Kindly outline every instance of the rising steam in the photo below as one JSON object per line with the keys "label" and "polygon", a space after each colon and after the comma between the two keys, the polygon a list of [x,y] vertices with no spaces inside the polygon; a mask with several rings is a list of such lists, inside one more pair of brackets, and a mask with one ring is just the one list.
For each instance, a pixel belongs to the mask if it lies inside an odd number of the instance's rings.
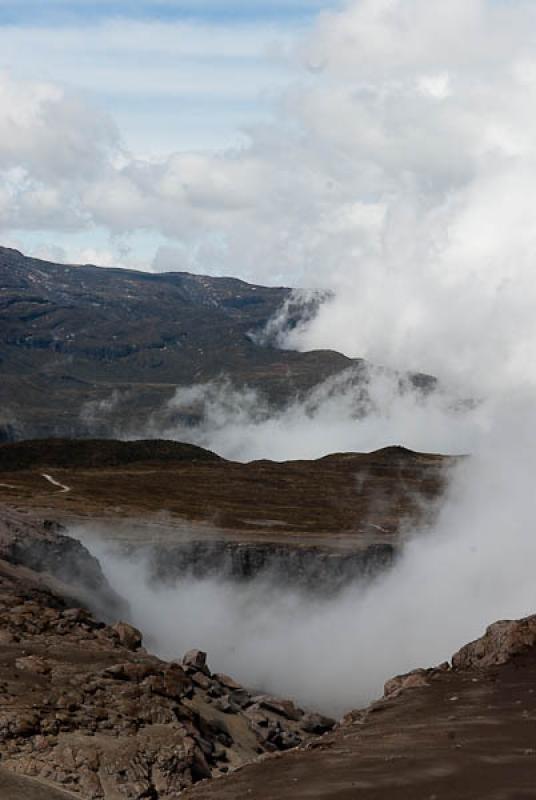
{"label": "rising steam", "polygon": [[[472,453],[457,469],[433,531],[413,534],[395,568],[367,586],[357,583],[333,598],[314,597],[262,580],[239,586],[226,582],[185,580],[168,589],[144,580],[143,564],[108,555],[104,562],[113,586],[131,601],[134,621],[150,633],[160,654],[176,657],[193,645],[207,648],[213,668],[230,672],[248,684],[287,695],[332,712],[359,706],[380,693],[383,681],[397,672],[440,662],[495,619],[535,613],[536,513],[536,283],[534,279],[536,183],[536,65],[533,49],[535,14],[529,3],[464,0],[440,4],[424,0],[362,0],[323,20],[310,47],[313,62],[325,65],[321,80],[295,105],[303,135],[295,159],[303,174],[315,176],[311,215],[297,226],[308,243],[313,231],[326,231],[317,247],[300,249],[311,261],[308,282],[333,291],[314,317],[290,331],[284,311],[268,331],[286,346],[304,349],[329,347],[397,369],[423,370],[438,376],[450,392],[418,393],[381,372],[367,379],[366,398],[351,374],[335,378],[275,414],[256,393],[220,384],[177,391],[171,411],[202,405],[201,423],[194,427],[177,422],[160,429],[162,435],[196,441],[232,459],[309,457],[342,450],[366,450],[398,443],[421,450]],[[102,547],[84,531],[85,542],[98,553]],[[264,196],[263,220],[270,206]]]}
{"label": "rising steam", "polygon": [[522,616],[536,610],[536,591],[534,584],[536,500],[532,485],[536,467],[536,452],[526,435],[533,413],[531,396],[516,399],[516,426],[510,426],[512,403],[497,407],[493,427],[477,454],[460,465],[454,475],[447,497],[433,530],[422,535],[415,531],[395,568],[368,585],[358,582],[332,597],[315,596],[275,583],[272,575],[243,585],[227,581],[186,579],[165,587],[151,580],[145,562],[110,553],[110,545],[95,537],[90,528],[74,531],[101,560],[110,583],[131,603],[133,621],[147,633],[152,647],[165,657],[178,657],[193,645],[207,649],[213,669],[231,673],[250,686],[297,698],[301,703],[335,714],[364,704],[381,693],[383,682],[392,675],[420,666],[430,666],[449,658],[456,648],[480,634],[485,626],[496,619]]}
{"label": "rising steam", "polygon": [[264,458],[280,461],[289,459],[318,458],[330,453],[352,451],[364,452],[393,444],[400,444],[411,449],[433,452],[456,453],[471,450],[487,422],[487,404],[463,399],[432,384],[429,389],[416,386],[409,376],[401,376],[391,371],[361,364],[333,377],[281,408],[274,407],[262,393],[250,388],[238,388],[226,379],[178,389],[166,408],[157,412],[143,429],[125,434],[128,438],[155,437],[193,443],[212,450],[231,460],[246,461]]}

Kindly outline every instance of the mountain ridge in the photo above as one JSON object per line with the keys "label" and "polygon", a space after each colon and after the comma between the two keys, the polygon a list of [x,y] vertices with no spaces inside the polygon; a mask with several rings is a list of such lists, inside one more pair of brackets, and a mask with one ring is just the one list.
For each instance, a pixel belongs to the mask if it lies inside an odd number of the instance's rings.
{"label": "mountain ridge", "polygon": [[261,330],[291,294],[291,288],[254,286],[235,278],[200,276],[182,272],[152,274],[118,268],[64,265],[23,256],[19,251],[0,247],[0,363],[3,379],[0,389],[1,424],[4,439],[56,436],[84,436],[92,432],[80,417],[85,404],[104,402],[116,390],[123,394],[122,416],[129,415],[134,425],[171,399],[176,388],[227,377],[238,387],[250,386],[262,392],[269,402],[279,405],[360,361],[332,351],[294,352],[258,344],[251,335]]}

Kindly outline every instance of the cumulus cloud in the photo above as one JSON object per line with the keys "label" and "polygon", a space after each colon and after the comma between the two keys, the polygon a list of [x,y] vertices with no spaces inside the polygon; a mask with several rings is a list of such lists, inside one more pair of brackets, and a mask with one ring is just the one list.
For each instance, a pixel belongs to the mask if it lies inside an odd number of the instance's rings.
{"label": "cumulus cloud", "polygon": [[2,183],[0,224],[3,229],[22,228],[78,229],[87,225],[90,216],[82,201],[83,190],[99,175],[109,170],[119,151],[119,137],[114,125],[107,115],[83,102],[77,95],[48,82],[17,80],[6,73],[0,73],[0,172]]}
{"label": "cumulus cloud", "polygon": [[[49,83],[21,83],[4,77],[0,132],[0,163],[4,169],[0,205],[4,229],[99,226],[120,239],[152,230],[162,237],[145,263],[161,270],[180,256],[180,269],[235,274],[258,281],[327,288],[335,293],[313,321],[292,332],[285,344],[303,349],[329,347],[385,364],[431,372],[478,392],[507,380],[531,379],[536,337],[531,256],[534,251],[533,196],[536,174],[535,63],[531,39],[536,21],[531,3],[467,0],[438,5],[422,0],[359,0],[336,12],[320,14],[314,32],[305,35],[291,57],[287,41],[284,50],[287,67],[294,57],[294,80],[278,100],[275,121],[249,128],[249,142],[235,149],[214,153],[172,152],[149,159],[121,151],[118,134],[110,119],[64,89]],[[163,51],[190,48],[203,58],[208,52],[203,32],[178,40],[163,26],[158,28]],[[105,27],[110,46],[133,52],[119,25]],[[259,45],[239,37],[241,57],[252,57]],[[225,29],[215,43],[219,53],[229,54],[230,38]],[[135,42],[143,38],[143,24],[132,27]]]}

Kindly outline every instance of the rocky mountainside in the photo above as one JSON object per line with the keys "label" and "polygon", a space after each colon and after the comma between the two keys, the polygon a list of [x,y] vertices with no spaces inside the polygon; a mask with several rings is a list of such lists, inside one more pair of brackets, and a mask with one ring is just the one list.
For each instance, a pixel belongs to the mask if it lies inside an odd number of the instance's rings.
{"label": "rocky mountainside", "polygon": [[82,546],[57,532],[13,512],[2,516],[2,547],[0,564],[0,781],[7,771],[13,794],[5,795],[5,782],[0,783],[0,796],[7,799],[48,797],[43,787],[65,790],[67,796],[90,800],[174,800],[187,787],[200,780],[220,776],[263,754],[292,748],[333,727],[334,721],[296,707],[291,701],[248,690],[224,674],[212,674],[201,651],[191,650],[180,660],[167,663],[151,655],[143,648],[141,632],[121,620],[110,626],[79,605],[79,579],[63,573],[60,580],[47,571],[59,568],[55,560],[39,563],[40,573],[26,566],[29,560],[12,556],[14,543],[25,538],[65,553],[68,562],[73,548],[78,548],[79,566],[84,559],[90,581],[99,578],[91,600],[111,594],[98,565]]}
{"label": "rocky mountainside", "polygon": [[[79,579],[61,573],[54,553],[77,554],[78,565],[86,569],[95,592],[112,593],[94,559],[56,527],[23,513],[2,511],[0,566],[0,797],[10,800],[213,800],[303,798],[309,800],[393,800],[427,800],[443,798],[450,800],[516,800],[533,797],[536,772],[536,616],[492,624],[481,638],[463,647],[445,664],[395,677],[386,683],[384,697],[364,709],[350,711],[339,723],[297,707],[292,701],[242,687],[230,676],[210,672],[205,653],[194,649],[171,663],[152,656],[143,646],[142,633],[123,619],[107,624],[78,602]],[[13,554],[18,542],[44,542],[45,559],[39,565]]]}
{"label": "rocky mountainside", "polygon": [[64,534],[61,524],[49,519],[42,520],[35,516],[6,508],[0,508],[0,560],[43,575],[49,586],[60,587],[61,593],[93,607],[106,621],[129,612],[125,603],[109,586],[103,574],[99,563],[80,542]]}
{"label": "rocky mountainside", "polygon": [[184,800],[232,800],[249,797],[259,800],[280,800],[283,796],[301,800],[440,800],[523,800],[535,797],[536,771],[536,616],[524,620],[500,622],[491,626],[483,637],[455,654],[450,662],[433,669],[420,669],[387,682],[384,697],[364,710],[351,712],[334,731],[285,755],[249,765],[225,779],[203,784],[184,793]]}
{"label": "rocky mountainside", "polygon": [[27,258],[17,251],[0,247],[0,363],[3,377],[0,387],[1,426],[5,438],[51,435],[84,435],[87,431],[79,414],[85,403],[108,398],[115,389],[126,395],[122,413],[141,420],[171,397],[176,386],[208,381],[225,373],[239,386],[245,384],[261,389],[272,402],[280,402],[353,364],[351,360],[335,352],[300,353],[281,351],[255,343],[255,336],[289,296],[291,290],[250,285],[237,279],[199,276],[181,272],[157,274],[91,266],[68,266]]}
{"label": "rocky mountainside", "polygon": [[[128,419],[132,430],[141,429],[151,413],[165,405],[177,388],[227,376],[238,388],[246,385],[260,390],[270,403],[279,405],[349,367],[361,368],[364,363],[331,351],[291,352],[260,344],[256,336],[289,297],[291,289],[250,285],[240,280],[193,275],[182,272],[152,274],[130,270],[56,264],[26,257],[17,251],[0,247],[0,436],[5,439],[60,436],[108,435],[113,426]],[[100,432],[96,428],[99,422],[83,411],[120,396],[119,408],[112,412]],[[427,375],[408,376],[421,389],[435,385]],[[291,322],[312,311],[310,307],[291,307]]]}

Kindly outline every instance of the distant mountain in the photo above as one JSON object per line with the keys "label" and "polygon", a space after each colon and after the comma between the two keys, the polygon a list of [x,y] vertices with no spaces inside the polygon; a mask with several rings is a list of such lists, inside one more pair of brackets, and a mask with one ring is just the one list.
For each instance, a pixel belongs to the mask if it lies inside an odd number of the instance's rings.
{"label": "distant mountain", "polygon": [[187,386],[227,375],[237,387],[247,385],[261,390],[271,403],[278,405],[351,366],[364,363],[332,351],[293,352],[259,344],[256,336],[290,295],[292,289],[255,286],[233,278],[199,276],[183,272],[153,274],[116,268],[56,264],[28,257],[13,249],[0,248],[0,438],[9,439],[57,435],[81,437],[94,432],[81,417],[81,411],[88,403],[106,400],[117,389],[122,395],[120,414],[134,425],[171,398],[177,386]]}
{"label": "distant mountain", "polygon": [[290,294],[289,288],[270,288],[250,285],[240,280],[178,273],[152,274],[122,269],[62,265],[29,258],[14,250],[0,247],[0,399],[4,438],[52,435],[85,435],[79,411],[86,402],[107,397],[115,390],[135,389],[125,404],[129,415],[143,417],[171,397],[177,386],[203,382],[227,374],[238,386],[246,384],[262,389],[273,402],[281,402],[295,392],[306,389],[352,364],[351,360],[335,352],[295,353],[258,345],[249,334],[260,330]]}

